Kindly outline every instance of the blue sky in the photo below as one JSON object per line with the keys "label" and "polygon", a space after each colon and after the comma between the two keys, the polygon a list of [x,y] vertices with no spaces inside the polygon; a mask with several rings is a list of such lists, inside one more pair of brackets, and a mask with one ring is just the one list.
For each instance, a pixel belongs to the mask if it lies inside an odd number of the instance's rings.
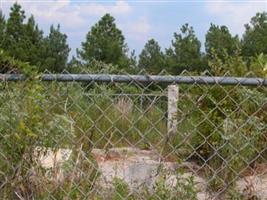
{"label": "blue sky", "polygon": [[[78,0],[17,0],[23,7],[27,15],[33,14],[40,27],[47,33],[50,25],[60,23],[63,32],[68,35],[68,42],[72,50],[71,55],[76,55],[76,48],[80,47],[81,41],[84,41],[86,33],[89,31],[91,26],[95,23],[106,13],[110,13],[116,18],[116,22],[118,26],[123,32],[130,50],[135,49],[137,54],[139,53],[148,39],[154,38],[159,42],[163,49],[169,47],[173,37],[173,33],[178,31],[183,24],[188,23],[193,26],[197,36],[202,41],[202,50],[204,50],[204,41],[205,35],[211,23],[228,26],[232,34],[237,34],[241,35],[244,31],[244,24],[249,22],[250,18],[260,11],[267,11],[267,0],[241,1],[243,0],[229,1],[208,1],[192,0],[186,1],[170,0],[166,1],[162,0],[133,0],[129,1],[123,0],[111,1],[105,0],[100,1]],[[9,12],[9,8],[16,0],[0,0],[1,7],[7,17]]]}

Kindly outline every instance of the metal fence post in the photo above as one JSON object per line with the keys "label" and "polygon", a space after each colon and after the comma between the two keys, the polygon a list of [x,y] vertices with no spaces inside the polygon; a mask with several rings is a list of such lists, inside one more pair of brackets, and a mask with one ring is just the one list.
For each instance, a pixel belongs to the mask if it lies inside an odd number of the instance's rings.
{"label": "metal fence post", "polygon": [[178,104],[178,98],[179,92],[178,85],[169,85],[168,88],[168,121],[167,125],[168,129],[168,134],[169,136],[174,135],[177,129],[177,115],[178,107],[177,102]]}

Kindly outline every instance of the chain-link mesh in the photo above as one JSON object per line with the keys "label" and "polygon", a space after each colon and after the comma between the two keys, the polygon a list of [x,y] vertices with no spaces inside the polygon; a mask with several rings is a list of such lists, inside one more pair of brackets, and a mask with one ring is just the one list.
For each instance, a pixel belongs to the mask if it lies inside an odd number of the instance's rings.
{"label": "chain-link mesh", "polygon": [[[144,199],[156,200],[173,199],[267,199],[267,177],[265,172],[267,165],[267,111],[267,89],[262,83],[246,86],[238,79],[227,86],[215,81],[211,83],[207,81],[210,77],[198,77],[198,81],[192,81],[188,84],[156,81],[146,76],[150,81],[139,81],[131,76],[127,81],[121,82],[113,81],[111,75],[109,80],[80,82],[69,79],[64,82],[54,81],[27,80],[12,82],[3,80],[0,84],[0,199],[91,199],[95,200]],[[185,72],[181,77],[195,79]],[[171,91],[170,85],[178,90]],[[71,73],[65,76],[72,77]]]}

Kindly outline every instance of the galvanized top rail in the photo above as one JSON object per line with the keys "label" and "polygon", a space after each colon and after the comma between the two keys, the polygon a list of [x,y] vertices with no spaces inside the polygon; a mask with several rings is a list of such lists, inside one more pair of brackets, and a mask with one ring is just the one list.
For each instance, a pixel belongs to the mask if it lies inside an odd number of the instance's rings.
{"label": "galvanized top rail", "polygon": [[[216,84],[223,85],[233,85],[256,86],[267,86],[267,79],[259,78],[234,77],[226,77],[204,76],[172,76],[166,75],[168,76],[148,75],[125,75],[103,74],[44,74],[40,76],[40,81],[47,81],[70,82],[110,82],[127,83],[131,82],[144,83],[158,83],[175,84],[173,83],[180,84],[207,84],[212,85]],[[0,74],[0,81],[21,81],[26,80],[26,76],[19,74]]]}

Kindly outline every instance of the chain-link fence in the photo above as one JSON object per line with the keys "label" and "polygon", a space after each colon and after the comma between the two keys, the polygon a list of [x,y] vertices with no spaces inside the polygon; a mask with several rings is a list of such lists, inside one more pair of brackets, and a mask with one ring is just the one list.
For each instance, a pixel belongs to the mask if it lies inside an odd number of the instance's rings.
{"label": "chain-link fence", "polygon": [[267,80],[255,78],[174,76],[123,75],[87,74],[82,75],[62,74],[58,75],[46,74],[34,80],[15,74],[1,74],[0,81],[0,199],[76,199],[110,200],[129,199],[172,200],[189,199],[267,199],[267,138]]}

